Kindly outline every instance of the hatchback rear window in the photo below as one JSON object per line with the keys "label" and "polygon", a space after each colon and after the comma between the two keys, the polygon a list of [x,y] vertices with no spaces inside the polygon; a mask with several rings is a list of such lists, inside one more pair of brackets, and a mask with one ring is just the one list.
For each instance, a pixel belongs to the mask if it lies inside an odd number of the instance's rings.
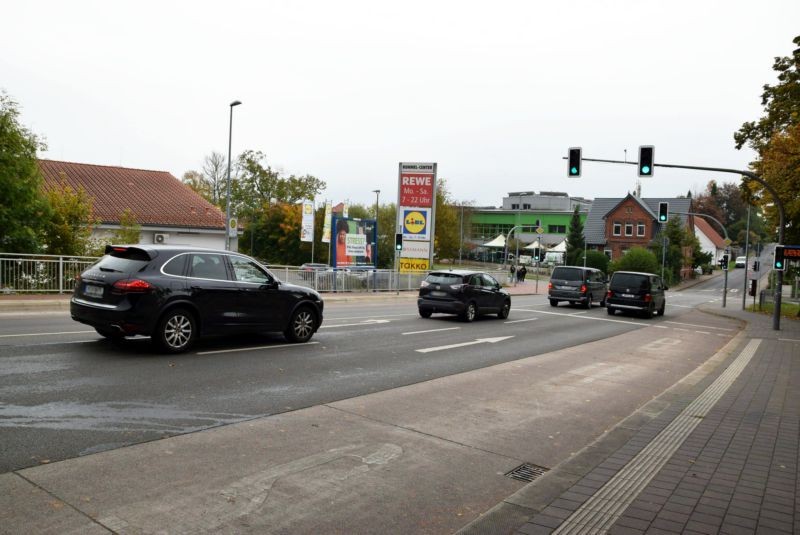
{"label": "hatchback rear window", "polygon": [[119,257],[116,252],[101,258],[94,267],[104,272],[131,273],[137,272],[147,266],[150,259],[145,256],[145,259],[125,257]]}
{"label": "hatchback rear window", "polygon": [[626,274],[620,273],[614,275],[612,281],[612,287],[621,287],[643,289],[649,289],[649,277],[641,275]]}
{"label": "hatchback rear window", "polygon": [[583,281],[583,270],[579,269],[561,268],[556,267],[554,271],[551,278],[555,279],[571,281]]}
{"label": "hatchback rear window", "polygon": [[463,281],[461,275],[436,273],[431,273],[426,277],[426,281],[430,283],[445,284],[451,285],[452,284],[461,284]]}

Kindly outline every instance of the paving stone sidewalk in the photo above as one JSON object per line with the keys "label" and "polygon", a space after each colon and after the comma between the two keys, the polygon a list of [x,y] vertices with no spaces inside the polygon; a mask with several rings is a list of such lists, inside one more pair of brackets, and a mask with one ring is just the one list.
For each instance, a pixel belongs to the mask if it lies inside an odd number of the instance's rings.
{"label": "paving stone sidewalk", "polygon": [[[581,534],[681,534],[800,533],[800,321],[782,318],[780,331],[772,330],[772,316],[719,308],[706,311],[747,321],[746,329],[731,342],[727,356],[719,356],[719,365],[698,382],[667,392],[656,400],[664,409],[626,437],[626,429],[632,427],[626,422],[578,456],[540,478],[467,527],[462,533]],[[705,411],[698,403],[709,395],[716,396]],[[725,386],[719,386],[727,374],[732,378]]]}

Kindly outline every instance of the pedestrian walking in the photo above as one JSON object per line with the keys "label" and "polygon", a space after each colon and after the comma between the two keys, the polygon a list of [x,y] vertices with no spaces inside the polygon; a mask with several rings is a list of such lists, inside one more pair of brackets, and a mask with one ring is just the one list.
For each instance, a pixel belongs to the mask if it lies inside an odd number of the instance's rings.
{"label": "pedestrian walking", "polygon": [[511,283],[516,281],[516,269],[515,265],[512,264],[510,267],[509,278],[509,282]]}
{"label": "pedestrian walking", "polygon": [[527,274],[527,268],[524,266],[522,266],[518,273],[519,280],[522,282],[525,282],[525,278]]}

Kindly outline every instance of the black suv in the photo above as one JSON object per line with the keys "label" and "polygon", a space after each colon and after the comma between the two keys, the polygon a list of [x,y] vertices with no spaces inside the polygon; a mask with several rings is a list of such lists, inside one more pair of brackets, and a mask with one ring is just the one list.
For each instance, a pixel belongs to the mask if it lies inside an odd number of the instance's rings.
{"label": "black suv", "polygon": [[323,318],[323,301],[318,293],[310,289],[283,283],[253,258],[233,252],[180,246],[119,245],[106,247],[106,254],[79,276],[70,305],[71,316],[75,320],[92,326],[104,337],[115,339],[136,335],[150,336],[155,344],[166,351],[175,353],[187,350],[198,336],[252,332],[282,332],[291,342],[307,342],[321,325]]}
{"label": "black suv", "polygon": [[607,311],[609,315],[614,315],[617,310],[637,312],[650,319],[656,314],[663,316],[665,311],[665,292],[668,288],[659,276],[649,273],[617,271],[613,274],[609,284],[609,290],[607,296]]}
{"label": "black suv", "polygon": [[494,277],[483,272],[460,270],[432,271],[421,283],[418,300],[419,315],[425,318],[429,318],[433,312],[439,313],[458,314],[463,321],[472,322],[479,314],[496,313],[499,318],[503,319],[508,317],[510,311],[511,299],[508,293]]}
{"label": "black suv", "polygon": [[548,297],[551,306],[558,306],[559,301],[567,301],[574,304],[579,304],[586,308],[590,308],[592,302],[599,302],[600,306],[605,306],[607,290],[606,277],[602,271],[594,268],[574,266],[559,266],[554,268],[548,287]]}

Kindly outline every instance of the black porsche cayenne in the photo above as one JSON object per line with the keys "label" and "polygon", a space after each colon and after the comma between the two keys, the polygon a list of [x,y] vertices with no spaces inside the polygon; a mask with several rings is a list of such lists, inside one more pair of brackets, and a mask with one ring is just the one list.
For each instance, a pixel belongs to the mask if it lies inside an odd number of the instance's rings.
{"label": "black porsche cayenne", "polygon": [[307,342],[323,321],[323,301],[318,293],[308,288],[291,285],[280,281],[256,260],[235,252],[179,246],[152,245],[108,245],[104,256],[79,276],[70,304],[72,318],[95,328],[99,334],[111,339],[137,335],[149,336],[156,345],[168,352],[185,352],[199,336],[231,334],[245,332],[282,332],[290,342]]}

